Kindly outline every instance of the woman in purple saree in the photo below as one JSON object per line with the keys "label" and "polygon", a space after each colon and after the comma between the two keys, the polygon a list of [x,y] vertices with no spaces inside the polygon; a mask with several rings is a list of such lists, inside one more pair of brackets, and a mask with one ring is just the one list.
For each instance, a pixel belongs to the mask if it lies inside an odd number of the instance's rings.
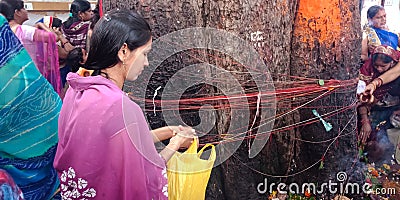
{"label": "woman in purple saree", "polygon": [[[51,32],[34,27],[26,25],[22,25],[28,18],[27,12],[24,8],[24,2],[20,0],[1,0],[9,6],[1,12],[7,13],[5,15],[13,32],[14,32],[25,48],[27,50],[35,65],[41,73],[50,83],[58,94],[60,94],[62,89],[61,80],[59,69],[58,50],[57,43],[57,38],[55,34]],[[37,26],[44,29],[49,29],[42,23],[38,23]]]}
{"label": "woman in purple saree", "polygon": [[[147,54],[151,48],[151,29],[145,20],[137,13],[125,10],[116,10],[102,18],[95,27],[91,41],[91,45],[88,58],[85,64],[85,69],[94,70],[92,76],[82,77],[74,73],[68,73],[67,80],[70,86],[65,96],[59,119],[59,141],[54,165],[60,177],[60,189],[62,197],[66,199],[123,199],[168,199],[166,169],[165,163],[180,147],[188,147],[194,136],[194,130],[189,127],[184,127],[169,126],[150,131],[143,113],[138,105],[129,99],[122,89],[125,80],[132,81],[138,78],[144,67],[148,65]],[[158,153],[155,148],[154,142],[171,138],[165,149]]]}

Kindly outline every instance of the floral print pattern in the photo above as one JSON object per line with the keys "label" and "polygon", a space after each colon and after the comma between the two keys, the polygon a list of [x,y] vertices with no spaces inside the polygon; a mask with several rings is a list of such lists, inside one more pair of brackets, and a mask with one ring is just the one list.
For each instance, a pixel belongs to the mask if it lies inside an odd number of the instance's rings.
{"label": "floral print pattern", "polygon": [[[163,194],[167,197],[168,197],[168,183],[167,183],[163,186],[162,190]],[[163,175],[166,180],[167,178],[167,171],[165,167],[162,171],[162,175]]]}
{"label": "floral print pattern", "polygon": [[71,167],[69,167],[68,171],[64,170],[61,174],[60,178],[61,182],[60,187],[61,192],[61,196],[63,200],[71,200],[76,199],[87,200],[96,196],[96,190],[88,187],[88,183],[85,179],[78,177],[77,176],[75,170]]}

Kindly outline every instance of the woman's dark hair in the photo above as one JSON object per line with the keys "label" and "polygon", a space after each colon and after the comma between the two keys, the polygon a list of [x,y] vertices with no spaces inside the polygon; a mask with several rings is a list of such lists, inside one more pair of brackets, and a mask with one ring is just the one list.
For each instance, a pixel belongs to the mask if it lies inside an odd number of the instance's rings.
{"label": "woman's dark hair", "polygon": [[1,1],[0,4],[0,13],[8,20],[6,21],[10,21],[14,19],[14,11],[9,4],[3,1]]}
{"label": "woman's dark hair", "polygon": [[383,63],[387,64],[393,61],[394,61],[390,56],[380,53],[375,53],[377,54],[373,54],[372,57],[372,61],[374,64],[377,60],[381,60]]}
{"label": "woman's dark hair", "polygon": [[90,21],[91,21],[90,28],[91,29],[93,30],[95,25],[98,21],[100,18],[99,8],[99,4],[96,4],[96,6],[94,10],[93,11],[93,16]]}
{"label": "woman's dark hair", "polygon": [[81,66],[82,68],[83,66],[84,65],[80,63],[83,63],[83,53],[82,48],[78,47],[75,48],[69,52],[66,58],[66,66],[70,67],[72,72],[77,72]]}
{"label": "woman's dark hair", "polygon": [[94,28],[90,43],[90,47],[88,57],[85,66],[86,69],[95,70],[92,76],[99,75],[101,69],[112,67],[120,61],[118,57],[118,52],[125,42],[130,50],[134,50],[144,45],[151,40],[151,28],[144,18],[135,11],[123,10],[114,10],[103,16],[99,21]]}
{"label": "woman's dark hair", "polygon": [[10,6],[14,13],[15,10],[20,10],[24,8],[24,1],[20,0],[1,0],[3,1],[10,5]]}
{"label": "woman's dark hair", "polygon": [[375,5],[373,6],[372,6],[368,9],[367,14],[367,18],[372,19],[380,10],[384,10],[384,7],[383,7],[379,5]]}
{"label": "woman's dark hair", "polygon": [[52,27],[57,27],[55,28],[61,27],[62,23],[61,19],[55,17],[53,18]]}
{"label": "woman's dark hair", "polygon": [[90,3],[86,0],[74,0],[71,5],[70,8],[70,15],[72,15],[63,23],[64,27],[68,29],[74,22],[80,21],[79,16],[78,17],[79,12],[83,12],[87,11],[92,8],[91,7]]}
{"label": "woman's dark hair", "polygon": [[2,0],[1,3],[0,7],[1,13],[5,16],[8,21],[14,20],[14,16],[15,10],[20,10],[24,8],[24,1],[20,0]]}

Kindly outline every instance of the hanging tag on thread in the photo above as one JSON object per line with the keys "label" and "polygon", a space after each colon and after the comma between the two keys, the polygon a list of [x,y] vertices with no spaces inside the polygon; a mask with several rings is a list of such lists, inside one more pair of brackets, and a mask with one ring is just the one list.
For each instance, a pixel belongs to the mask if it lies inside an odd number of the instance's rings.
{"label": "hanging tag on thread", "polygon": [[325,121],[316,110],[313,109],[312,111],[315,116],[318,117],[324,126],[326,131],[329,132],[333,127],[330,123]]}

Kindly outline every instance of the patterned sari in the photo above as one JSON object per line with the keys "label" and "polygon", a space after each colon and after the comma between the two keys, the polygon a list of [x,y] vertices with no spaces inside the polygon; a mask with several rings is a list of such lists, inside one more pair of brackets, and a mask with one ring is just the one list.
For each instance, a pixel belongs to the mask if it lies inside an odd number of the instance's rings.
{"label": "patterned sari", "polygon": [[16,30],[15,34],[20,40],[31,57],[36,66],[40,72],[51,84],[56,92],[60,94],[62,89],[61,80],[59,69],[58,48],[56,41],[56,36],[52,33],[32,27],[25,25],[19,25]]}
{"label": "patterned sari", "polygon": [[400,50],[398,44],[399,46],[399,35],[396,34],[385,30],[372,27],[367,27],[365,30],[368,39],[369,53],[372,53],[373,49],[378,46],[383,45],[389,46],[393,48],[394,49]]}
{"label": "patterned sari", "polygon": [[58,95],[54,91],[51,85],[40,73],[35,66],[29,55],[19,40],[11,30],[5,18],[0,15],[0,87],[0,168],[6,170],[11,176],[24,193],[25,199],[50,199],[58,187],[59,183],[55,169],[52,167],[57,144],[58,122],[58,117],[61,106],[61,101]]}
{"label": "patterned sari", "polygon": [[13,200],[24,200],[22,192],[19,188],[15,183],[14,181],[6,171],[0,169],[0,199]]}
{"label": "patterned sari", "polygon": [[71,44],[75,47],[79,47],[85,49],[86,49],[87,38],[87,34],[90,26],[91,21],[80,21],[74,23],[68,28],[62,26],[62,31],[66,39],[68,39]]}

